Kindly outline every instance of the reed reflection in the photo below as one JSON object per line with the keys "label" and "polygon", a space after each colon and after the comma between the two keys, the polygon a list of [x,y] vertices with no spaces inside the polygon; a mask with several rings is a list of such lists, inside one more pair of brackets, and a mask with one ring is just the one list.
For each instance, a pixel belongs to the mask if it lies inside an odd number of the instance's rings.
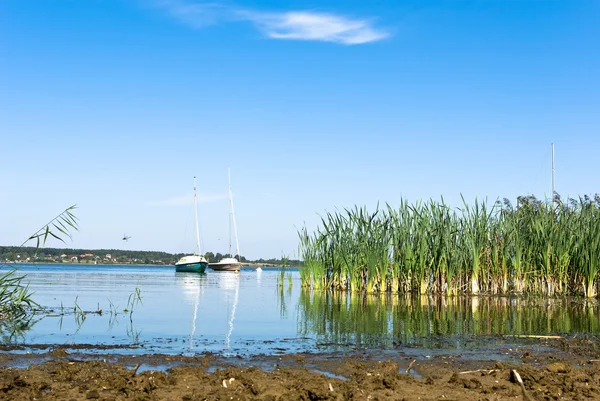
{"label": "reed reflection", "polygon": [[547,335],[585,333],[596,333],[600,331],[598,302],[578,299],[536,299],[497,297],[442,297],[424,296],[410,297],[387,295],[365,295],[340,292],[327,292],[302,290],[298,306],[298,333],[304,336],[315,336],[319,342],[379,346],[392,346],[401,344],[417,344],[428,338],[448,337],[474,335]]}
{"label": "reed reflection", "polygon": [[288,306],[292,301],[292,273],[288,271],[284,268],[282,268],[277,275],[277,285],[279,313],[281,319],[288,319]]}

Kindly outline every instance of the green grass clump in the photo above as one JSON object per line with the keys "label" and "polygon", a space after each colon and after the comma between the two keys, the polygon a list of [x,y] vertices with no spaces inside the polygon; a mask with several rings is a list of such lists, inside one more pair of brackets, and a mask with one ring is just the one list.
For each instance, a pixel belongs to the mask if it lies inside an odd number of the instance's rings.
{"label": "green grass clump", "polygon": [[[11,324],[30,319],[34,308],[39,306],[32,299],[32,295],[27,285],[22,285],[26,275],[19,274],[17,269],[13,266],[6,264],[0,264],[0,320],[3,324],[7,323]],[[64,236],[70,237],[70,231],[78,229],[77,219],[73,212],[77,206],[73,205],[62,212],[43,226],[35,233],[28,238],[21,246],[30,241],[36,241],[36,253],[39,248],[44,246],[49,238],[54,238],[64,242]]]}

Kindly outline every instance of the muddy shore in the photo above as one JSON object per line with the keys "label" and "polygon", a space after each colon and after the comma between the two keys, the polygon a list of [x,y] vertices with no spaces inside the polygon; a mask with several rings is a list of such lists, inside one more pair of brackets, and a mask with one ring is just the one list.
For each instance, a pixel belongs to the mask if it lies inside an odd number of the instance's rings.
{"label": "muddy shore", "polygon": [[490,359],[465,358],[459,354],[437,354],[431,357],[415,358],[402,350],[382,352],[377,350],[304,354],[264,355],[249,357],[231,357],[206,354],[195,356],[158,355],[154,354],[132,355],[101,354],[75,349],[56,348],[50,351],[24,352],[15,347],[0,347],[0,400],[278,400],[521,400],[577,400],[600,399],[600,348],[596,337],[585,337],[530,340],[526,346],[508,350],[512,354],[509,362]]}

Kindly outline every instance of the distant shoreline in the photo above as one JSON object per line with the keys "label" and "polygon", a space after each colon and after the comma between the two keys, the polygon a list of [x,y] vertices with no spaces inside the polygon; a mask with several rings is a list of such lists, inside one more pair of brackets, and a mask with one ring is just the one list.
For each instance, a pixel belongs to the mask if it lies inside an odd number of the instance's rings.
{"label": "distant shoreline", "polygon": [[[37,262],[15,261],[0,261],[0,266],[5,265],[5,266],[18,265],[70,265],[93,266],[133,266],[156,267],[165,267],[174,266],[174,264],[154,264],[132,263],[83,263],[65,262],[43,261]],[[284,267],[282,265],[266,264],[256,263],[242,263],[242,268],[246,267],[266,269],[280,269]],[[286,269],[291,269],[298,268],[298,266],[285,266]]]}
{"label": "distant shoreline", "polygon": [[[172,254],[161,251],[143,251],[108,249],[83,249],[61,248],[40,248],[23,246],[19,247],[11,246],[0,246],[0,263],[53,263],[86,264],[106,264],[151,266],[156,265],[173,265],[186,254]],[[303,261],[284,258],[280,259],[273,258],[267,259],[262,258],[251,260],[239,254],[242,264],[252,267],[269,267],[282,268],[284,264],[291,266],[301,266]],[[229,255],[227,254],[205,252],[204,256],[208,262],[216,262]]]}

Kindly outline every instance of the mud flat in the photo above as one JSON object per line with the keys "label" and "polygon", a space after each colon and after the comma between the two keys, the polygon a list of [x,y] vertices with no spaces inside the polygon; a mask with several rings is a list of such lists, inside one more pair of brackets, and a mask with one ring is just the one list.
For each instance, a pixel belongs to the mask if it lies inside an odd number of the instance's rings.
{"label": "mud flat", "polygon": [[248,357],[205,354],[194,356],[183,356],[148,354],[132,355],[102,354],[83,349],[58,348],[51,351],[25,352],[15,347],[2,347],[0,358],[0,400],[214,400],[471,400],[575,400],[600,399],[600,355],[598,338],[593,336],[575,337],[566,338],[534,338],[518,347],[505,349],[501,359],[482,353],[480,358],[471,353],[468,357],[459,353],[437,354],[418,358],[400,346],[397,350],[363,350],[323,353],[264,355]]}

